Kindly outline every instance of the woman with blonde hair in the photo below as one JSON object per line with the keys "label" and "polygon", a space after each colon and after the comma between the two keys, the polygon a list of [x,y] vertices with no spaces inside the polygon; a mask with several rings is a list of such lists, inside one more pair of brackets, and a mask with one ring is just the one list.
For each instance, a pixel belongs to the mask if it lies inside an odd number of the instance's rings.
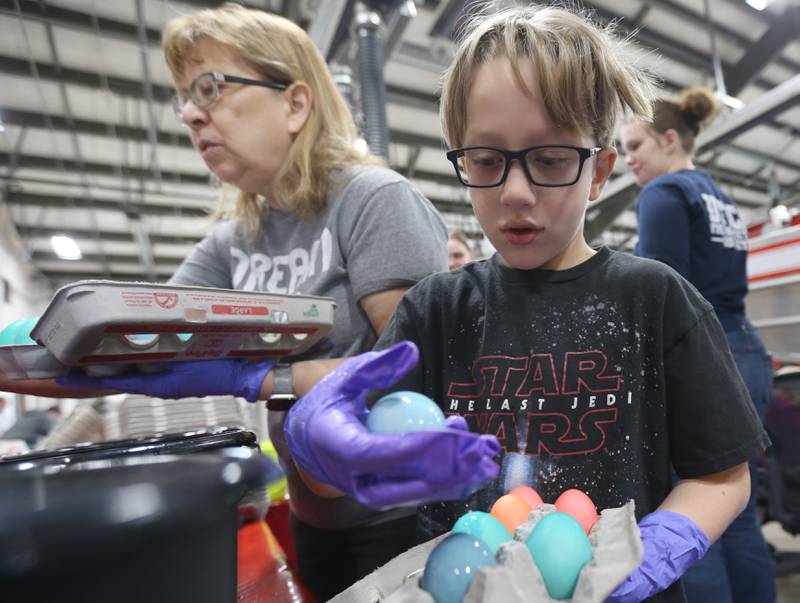
{"label": "woman with blonde hair", "polygon": [[[226,185],[239,191],[232,211],[221,211],[228,219],[216,225],[178,269],[171,283],[280,293],[328,296],[337,301],[329,347],[317,357],[344,357],[369,350],[385,328],[405,290],[425,276],[446,269],[446,228],[432,204],[402,176],[381,166],[375,157],[358,149],[355,123],[318,50],[303,29],[282,17],[228,3],[219,9],[205,10],[169,21],[163,33],[163,51],[176,86],[175,111],[209,170]],[[378,511],[345,497],[325,499],[311,491],[286,450],[282,423],[294,392],[302,392],[303,370],[279,365],[220,360],[189,363],[172,363],[164,373],[94,381],[90,384],[165,398],[233,394],[253,400],[277,396],[268,403],[269,432],[287,473],[292,527],[301,578],[319,600],[326,600],[415,543],[414,508]]]}
{"label": "woman with blonde hair", "polygon": [[[660,99],[653,102],[653,122],[634,120],[624,126],[621,133],[626,160],[642,189],[638,201],[639,242],[635,253],[668,264],[694,285],[711,304],[724,330],[727,341],[759,417],[763,421],[771,395],[772,371],[771,360],[758,333],[746,317],[744,300],[748,290],[746,265],[747,251],[747,229],[734,201],[723,192],[711,176],[694,165],[693,158],[698,133],[718,112],[718,103],[712,91],[704,88],[689,88],[673,99]],[[758,603],[775,601],[776,595],[771,557],[756,515],[757,472],[755,459],[750,459],[751,495],[746,507],[709,551],[683,578],[688,603]]]}

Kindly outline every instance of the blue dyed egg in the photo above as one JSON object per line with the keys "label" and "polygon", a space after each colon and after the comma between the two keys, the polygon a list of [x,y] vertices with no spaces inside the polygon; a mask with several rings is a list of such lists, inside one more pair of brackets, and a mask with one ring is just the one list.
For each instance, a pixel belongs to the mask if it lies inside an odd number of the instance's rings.
{"label": "blue dyed egg", "polygon": [[419,586],[430,593],[437,603],[461,603],[471,584],[479,568],[496,564],[494,557],[486,544],[468,534],[456,533],[448,536],[437,545],[430,554]]}
{"label": "blue dyed egg", "polygon": [[503,544],[512,540],[512,536],[506,527],[495,517],[491,514],[479,511],[473,511],[465,514],[458,519],[453,525],[452,532],[468,534],[485,543],[490,549],[492,554],[496,554],[499,547]]}
{"label": "blue dyed egg", "polygon": [[572,517],[560,512],[553,512],[543,517],[536,525],[526,541],[527,546],[542,576],[546,588],[551,597],[558,600],[571,598],[581,570],[592,558],[591,546],[588,537],[579,523]]}
{"label": "blue dyed egg", "polygon": [[23,345],[36,345],[36,342],[30,337],[30,333],[38,321],[38,318],[29,318],[14,321],[5,327],[0,333],[0,346]]}
{"label": "blue dyed egg", "polygon": [[445,418],[440,408],[429,398],[419,393],[410,391],[399,391],[387,395],[379,399],[371,409],[366,420],[367,429],[372,433],[379,434],[387,434],[426,430],[440,430],[445,428]]}

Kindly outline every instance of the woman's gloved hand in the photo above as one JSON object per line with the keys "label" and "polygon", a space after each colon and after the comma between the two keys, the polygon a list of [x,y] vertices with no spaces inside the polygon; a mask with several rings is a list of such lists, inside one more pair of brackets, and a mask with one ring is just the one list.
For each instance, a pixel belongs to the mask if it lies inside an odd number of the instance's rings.
{"label": "woman's gloved hand", "polygon": [[462,417],[447,418],[446,429],[438,431],[422,431],[385,435],[372,434],[365,428],[366,402],[369,390],[390,387],[417,364],[419,352],[412,342],[402,342],[386,350],[361,354],[346,361],[321,381],[291,408],[284,423],[284,431],[289,451],[297,465],[317,480],[333,486],[363,504],[379,508],[437,500],[460,498],[478,484],[497,476],[499,468],[493,459],[501,447],[494,436],[470,433]]}
{"label": "woman's gloved hand", "polygon": [[690,567],[704,556],[710,545],[709,539],[699,526],[686,516],[668,511],[655,511],[638,522],[645,554],[639,567],[625,579],[607,599],[605,603],[637,603],[664,590],[683,575]]}
{"label": "woman's gloved hand", "polygon": [[173,399],[214,395],[226,395],[242,397],[251,402],[257,401],[263,381],[275,363],[271,360],[255,362],[238,359],[214,359],[193,361],[162,363],[158,365],[164,369],[159,372],[146,372],[107,377],[90,377],[81,372],[74,371],[67,376],[55,380],[60,385],[71,387],[109,389],[167,399]]}

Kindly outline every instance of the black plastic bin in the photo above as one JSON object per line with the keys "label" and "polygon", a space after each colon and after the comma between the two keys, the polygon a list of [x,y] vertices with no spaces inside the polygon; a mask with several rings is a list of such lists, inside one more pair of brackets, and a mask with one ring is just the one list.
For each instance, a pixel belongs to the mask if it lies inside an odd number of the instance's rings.
{"label": "black plastic bin", "polygon": [[232,602],[236,600],[237,564],[237,527],[247,518],[241,507],[248,508],[281,471],[255,448],[255,435],[244,430],[230,428],[71,447],[52,451],[39,451],[0,461],[0,603],[112,602],[116,603],[171,602]]}

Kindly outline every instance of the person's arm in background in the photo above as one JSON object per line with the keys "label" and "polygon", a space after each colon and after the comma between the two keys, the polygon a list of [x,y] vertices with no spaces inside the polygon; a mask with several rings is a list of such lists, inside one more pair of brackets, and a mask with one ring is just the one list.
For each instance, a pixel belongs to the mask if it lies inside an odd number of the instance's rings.
{"label": "person's arm in background", "polygon": [[688,206],[684,200],[682,191],[675,185],[657,185],[647,186],[642,190],[637,203],[638,235],[639,239],[636,250],[636,255],[657,260],[669,265],[687,279],[690,271],[690,219]]}

